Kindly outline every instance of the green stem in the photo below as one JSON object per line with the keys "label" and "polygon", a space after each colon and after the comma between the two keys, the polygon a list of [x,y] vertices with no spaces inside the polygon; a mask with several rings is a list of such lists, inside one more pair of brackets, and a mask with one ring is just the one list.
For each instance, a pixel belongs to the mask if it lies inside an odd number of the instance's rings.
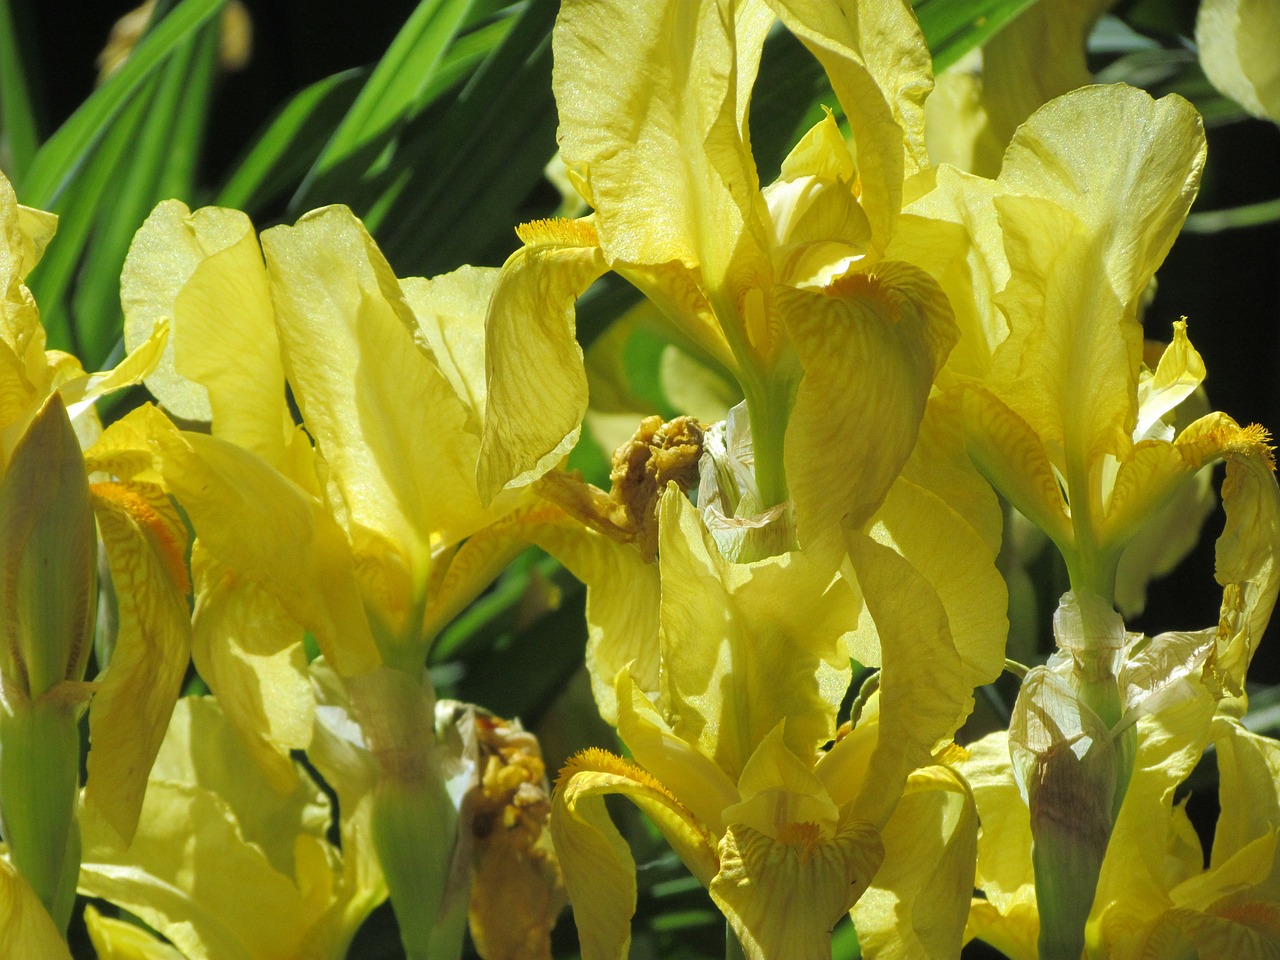
{"label": "green stem", "polygon": [[19,704],[13,714],[0,710],[0,825],[12,860],[51,915],[58,928],[64,935],[72,912],[80,863],[80,839],[74,813],[78,789],[80,742],[76,711],[68,705],[55,703]]}
{"label": "green stem", "polygon": [[784,461],[785,436],[790,410],[790,398],[778,396],[779,391],[770,388],[769,384],[749,385],[744,383],[743,387],[751,428],[754,458],[754,471],[762,511],[789,500],[789,494]]}

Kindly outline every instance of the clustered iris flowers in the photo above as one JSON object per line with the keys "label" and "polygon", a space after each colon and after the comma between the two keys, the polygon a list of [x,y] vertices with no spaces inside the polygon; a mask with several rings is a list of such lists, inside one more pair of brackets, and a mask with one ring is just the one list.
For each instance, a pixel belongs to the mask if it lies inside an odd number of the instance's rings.
{"label": "clustered iris flowers", "polygon": [[[729,954],[761,960],[830,957],[832,927],[849,915],[866,957],[953,957],[975,937],[1015,958],[1280,956],[1280,744],[1248,729],[1246,674],[1280,592],[1280,495],[1267,431],[1207,408],[1204,364],[1180,319],[1162,344],[1143,340],[1143,305],[1196,193],[1206,153],[1201,118],[1186,101],[1119,86],[1076,86],[1074,59],[1016,105],[1000,99],[1003,45],[991,56],[982,125],[947,123],[961,95],[954,76],[932,102],[932,60],[910,6],[900,0],[564,0],[552,35],[562,171],[584,215],[526,222],[505,265],[400,279],[357,216],[335,205],[261,232],[238,210],[163,202],[136,234],[120,281],[127,355],[113,371],[88,376],[72,356],[48,350],[27,276],[53,237],[55,217],[23,207],[0,177],[0,526],[5,572],[0,581],[0,955],[61,957],[76,890],[127,912],[87,907],[84,921],[100,958],[343,958],[372,911],[389,898],[409,958],[460,957],[466,929],[485,958],[550,957],[550,930],[567,900],[586,960],[627,957],[637,900],[636,859],[603,798],[619,794],[642,811],[726,918]],[[441,698],[426,662],[448,626],[534,545],[587,585],[586,670],[597,709],[617,738],[569,756],[551,788],[536,736],[480,707]],[[721,420],[647,417],[614,455],[607,491],[567,466],[593,402],[574,304],[606,272],[629,282],[687,363],[730,385]],[[787,29],[822,66],[834,97],[764,186],[752,153],[749,107],[767,33]],[[1126,623],[1151,578],[1178,561],[1185,539],[1171,530],[1205,516],[1207,470],[1226,463],[1215,577],[1223,596],[1216,624],[1146,637]],[[1010,539],[1031,528],[1057,552],[1070,586],[1050,618],[1056,651],[1039,665],[1012,660]],[[1210,746],[1218,757],[1221,811],[1208,862],[1177,793]],[[967,736],[976,691],[1008,670],[1021,680],[1007,731]],[[92,401],[141,381],[153,397],[103,430]],[[1047,6],[1035,14],[1074,43],[1099,10]],[[178,696],[189,658],[210,695]],[[83,792],[78,722],[87,708],[90,743]]]}

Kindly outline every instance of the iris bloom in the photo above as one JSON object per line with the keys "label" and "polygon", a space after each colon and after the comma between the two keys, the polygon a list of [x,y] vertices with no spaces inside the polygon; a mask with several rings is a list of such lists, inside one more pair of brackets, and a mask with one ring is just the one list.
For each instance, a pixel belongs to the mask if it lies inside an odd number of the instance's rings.
{"label": "iris bloom", "polygon": [[[187,512],[198,536],[191,558],[197,593],[193,654],[199,670],[280,790],[293,789],[297,775],[288,752],[311,745],[315,701],[302,644],[308,630],[347,691],[365,746],[378,762],[373,837],[410,952],[425,953],[431,941],[460,943],[467,899],[453,894],[457,809],[445,786],[424,663],[434,636],[525,546],[515,492],[483,507],[473,482],[485,397],[482,320],[494,272],[467,268],[434,280],[398,280],[359,221],[345,208],[324,208],[258,238],[244,214],[212,207],[193,213],[172,201],[157,208],[134,240],[122,282],[129,338],[144,336],[161,317],[173,316],[173,349],[148,385],[174,416],[211,423],[211,434],[178,431],[153,409],[148,438],[169,487]],[[307,427],[294,425],[285,384]]]}
{"label": "iris bloom", "polygon": [[972,237],[968,295],[956,287],[952,296],[969,302],[957,312],[966,318],[974,307],[987,355],[960,379],[967,443],[972,457],[1002,495],[1052,538],[1067,561],[1074,587],[1113,600],[1119,556],[1146,521],[1181,492],[1204,465],[1227,456],[1265,459],[1264,434],[1256,427],[1242,428],[1221,413],[1208,414],[1174,434],[1171,413],[1201,382],[1205,370],[1181,323],[1154,369],[1146,366],[1138,312],[1151,278],[1174,239],[1197,187],[1205,149],[1200,121],[1193,108],[1175,97],[1156,102],[1137,90],[1117,86],[1086,88],[1059,98],[1038,111],[1019,131],[994,182],[940,170],[937,191],[921,201],[921,212],[965,223]]}
{"label": "iris bloom", "polygon": [[[87,911],[86,919],[99,956],[106,960],[179,957],[254,960],[278,957],[342,958],[359,925],[387,894],[370,842],[370,778],[337,777],[341,810],[341,853],[326,840],[332,813],[329,798],[300,767],[293,790],[280,794],[265,771],[251,760],[241,739],[212,698],[179,699],[151,777],[137,835],[127,850],[114,839],[100,818],[88,815],[83,819],[84,859],[80,879],[80,892],[123,906],[170,940],[176,951],[135,926]],[[311,760],[328,775],[342,762],[343,743],[333,731],[319,727]]]}
{"label": "iris bloom", "polygon": [[[826,749],[848,678],[848,627],[857,622],[857,606],[847,585],[813,575],[802,553],[789,553],[745,564],[726,561],[694,505],[673,484],[662,497],[658,557],[662,583],[659,636],[662,683],[657,696],[647,695],[627,667],[616,678],[617,727],[634,760],[592,749],[572,759],[560,774],[551,825],[587,959],[625,957],[635,899],[635,869],[629,851],[605,811],[602,795],[621,792],[646,812],[720,907],[748,957],[830,957],[829,931],[867,888],[889,847],[906,849],[925,818],[937,816],[945,854],[928,862],[900,860],[891,869],[911,890],[929,889],[938,924],[922,935],[926,952],[956,947],[970,881],[974,820],[961,782],[931,762],[932,750],[953,731],[969,691],[955,682],[960,666],[943,607],[923,577],[891,549],[855,533],[848,544],[867,608],[881,636],[908,640],[884,643],[879,688],[852,729]],[[916,926],[895,913],[896,898],[888,895],[869,918],[867,930]],[[910,786],[934,792],[923,806],[908,805],[908,816],[890,822],[901,793]]]}
{"label": "iris bloom", "polygon": [[[636,763],[595,752],[578,757],[563,772],[552,822],[587,956],[612,957],[626,950],[635,869],[597,799],[604,792],[625,792],[652,816],[719,904],[751,955],[822,953],[830,927],[866,887],[893,830],[888,821],[908,779],[966,712],[972,686],[999,671],[1004,601],[979,522],[969,525],[925,482],[946,442],[941,428],[922,436],[920,426],[935,375],[956,339],[950,308],[931,276],[893,255],[906,181],[923,163],[920,105],[930,86],[929,56],[906,4],[747,3],[564,4],[553,34],[561,151],[571,183],[594,212],[583,220],[530,223],[499,277],[486,326],[489,394],[478,476],[485,497],[545,474],[537,489],[591,524],[593,534],[541,541],[589,584],[590,668],[600,712],[618,728]],[[576,442],[587,400],[581,352],[573,336],[573,300],[607,269],[627,278],[663,313],[677,339],[735,376],[746,399],[746,416],[697,434],[682,423],[646,423],[616,458],[612,498],[547,473]],[[772,186],[760,187],[745,122],[762,43],[775,13],[821,59],[849,120],[857,161],[831,114],[804,134]],[[883,666],[879,711],[826,753],[851,653],[864,663]],[[699,453],[704,457],[696,509],[662,472]],[[918,655],[928,681],[909,696],[902,672]],[[915,449],[908,480],[894,484]],[[656,516],[652,546],[642,533]]]}
{"label": "iris bloom", "polygon": [[[819,3],[710,0],[698,3],[564,4],[553,34],[561,154],[571,183],[595,212],[580,220],[539,221],[519,228],[524,246],[508,260],[499,279],[486,326],[490,390],[478,477],[484,498],[546,472],[576,443],[587,402],[586,378],[573,329],[573,301],[608,269],[628,279],[663,312],[675,337],[734,376],[745,394],[755,455],[754,474],[760,512],[792,500],[798,539],[810,552],[839,556],[841,521],[860,526],[871,512],[850,498],[865,474],[873,487],[895,476],[910,453],[938,357],[955,341],[948,305],[930,276],[887,252],[896,233],[906,179],[924,163],[921,104],[930,87],[930,58],[908,6],[898,3],[860,3],[843,12]],[[750,145],[746,116],[763,42],[775,14],[810,47],[826,69],[850,124],[857,162],[830,114],[815,125],[790,154],[776,183],[761,189]],[[887,422],[883,430],[863,429],[858,412],[870,409]],[[858,37],[878,38],[864,50]]]}
{"label": "iris bloom", "polygon": [[[1134,771],[1107,850],[1086,930],[1086,956],[1128,960],[1150,957],[1217,957],[1232,960],[1269,956],[1280,950],[1280,871],[1275,854],[1280,834],[1280,802],[1275,781],[1280,757],[1275,740],[1250,733],[1229,715],[1213,715],[1213,699],[1202,689],[1196,697],[1143,719]],[[967,935],[990,942],[1013,960],[1035,960],[1039,924],[1031,868],[1032,838],[1028,814],[1011,771],[1006,735],[994,734],[974,745],[970,759],[959,766],[971,784],[983,826],[979,847],[977,886],[983,896],[973,902]],[[1207,864],[1184,803],[1174,803],[1175,793],[1211,741],[1218,754],[1221,810]]]}
{"label": "iris bloom", "polygon": [[[18,205],[9,182],[0,174],[0,403],[0,471],[5,472],[5,649],[0,658],[0,708],[10,729],[48,722],[65,731],[63,757],[45,743],[38,750],[40,775],[19,761],[20,744],[8,739],[8,798],[51,827],[32,833],[27,814],[9,804],[6,826],[14,859],[20,865],[45,861],[41,880],[30,878],[63,927],[70,912],[75,863],[72,812],[79,767],[78,717],[92,698],[87,800],[126,841],[133,832],[150,768],[188,661],[189,637],[184,563],[186,533],[147,457],[120,456],[119,441],[127,426],[103,433],[92,403],[101,395],[137,382],[154,366],[168,334],[161,325],[113,370],[86,375],[76,357],[47,349],[37,306],[25,280],[55,233],[55,216]],[[100,677],[84,683],[97,602],[94,519],[111,574],[115,626],[99,632]],[[56,498],[70,489],[66,481],[52,482],[79,472],[78,484],[92,509],[86,536],[68,532],[76,507]],[[41,632],[57,619],[68,620],[80,619],[67,635],[53,636]],[[43,546],[37,541],[48,534],[48,518],[64,531]],[[26,560],[45,556],[40,571]]]}

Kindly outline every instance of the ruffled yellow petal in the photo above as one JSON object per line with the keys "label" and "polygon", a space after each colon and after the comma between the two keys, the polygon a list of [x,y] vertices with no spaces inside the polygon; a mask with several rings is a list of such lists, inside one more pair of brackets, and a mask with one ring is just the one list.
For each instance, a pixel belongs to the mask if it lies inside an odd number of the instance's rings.
{"label": "ruffled yellow petal", "polygon": [[505,262],[493,292],[485,327],[487,402],[484,418],[485,431],[476,469],[476,483],[483,502],[490,502],[504,487],[528,484],[556,464],[576,444],[587,405],[587,387],[582,351],[575,338],[574,302],[607,268],[590,221],[544,221],[522,227],[524,245]]}
{"label": "ruffled yellow petal", "polygon": [[619,708],[614,681],[625,666],[639,688],[647,694],[656,694],[659,688],[660,665],[659,630],[660,586],[658,564],[647,562],[637,548],[601,535],[560,514],[555,520],[537,528],[534,533],[537,544],[566,566],[588,589],[586,615],[588,631],[586,658],[594,697],[601,715],[607,723],[618,724]]}
{"label": "ruffled yellow petal", "polygon": [[938,280],[952,306],[961,335],[943,370],[944,379],[950,374],[971,378],[984,377],[990,367],[992,354],[1008,334],[1008,321],[995,306],[995,295],[1007,285],[1009,272],[994,202],[999,187],[993,181],[966,175],[947,166],[936,170],[934,188],[906,206],[885,256],[916,264]]}
{"label": "ruffled yellow petal", "polygon": [[712,834],[720,837],[724,829],[723,813],[741,799],[737,785],[714,761],[674,734],[652,701],[639,688],[627,667],[617,677],[617,726],[619,735],[637,762],[662,782]]}
{"label": "ruffled yellow petal", "polygon": [[893,233],[902,202],[902,185],[905,178],[928,164],[924,141],[924,102],[932,87],[932,61],[909,5],[898,0],[861,2],[834,6],[807,0],[776,0],[771,4],[780,18],[820,60],[848,118],[856,150],[862,192],[861,201],[871,223],[874,244],[882,251]]}
{"label": "ruffled yellow petal", "polygon": [[431,547],[438,542],[453,544],[491,519],[480,506],[473,477],[480,438],[466,431],[468,409],[433,362],[413,343],[417,323],[387,262],[362,225],[345,207],[328,207],[305,215],[294,227],[276,227],[262,236],[290,385],[309,432],[325,462],[329,482],[343,502],[339,509],[357,557],[371,568],[391,627],[397,627],[425,578]]}
{"label": "ruffled yellow petal", "polygon": [[932,382],[957,336],[951,311],[941,288],[921,270],[903,262],[880,263],[871,274],[850,274],[818,292],[780,288],[775,293],[775,308],[783,315],[804,371],[787,428],[785,456],[787,477],[796,511],[801,549],[819,559],[833,559],[842,553],[841,526],[862,527],[879,505],[914,446]]}
{"label": "ruffled yellow petal", "polygon": [[86,802],[96,805],[126,843],[131,839],[143,801],[147,773],[160,746],[188,664],[192,634],[186,598],[190,590],[185,570],[186,534],[182,521],[163,490],[148,483],[95,483],[91,489],[99,533],[107,553],[117,610],[118,628],[114,649],[95,696],[89,722],[92,747],[89,755]]}
{"label": "ruffled yellow petal", "polygon": [[[816,749],[833,735],[836,704],[825,698],[819,675],[819,659],[809,649],[809,613],[817,611],[818,622],[824,621],[823,579],[795,578],[773,569],[791,565],[785,555],[747,566],[724,561],[691,502],[672,485],[662,499],[660,522],[662,706],[676,736],[694,745],[736,781],[759,742],[785,717],[787,745],[800,757],[814,757]],[[771,589],[756,581],[757,571]]]}
{"label": "ruffled yellow petal", "polygon": [[56,231],[59,218],[56,214],[18,204],[16,205],[18,229],[22,237],[22,253],[21,264],[17,272],[22,280],[39,262]]}
{"label": "ruffled yellow petal", "polygon": [[869,822],[879,825],[886,823],[912,770],[929,765],[935,745],[952,734],[971,706],[972,689],[963,678],[960,658],[952,641],[943,605],[927,580],[896,552],[862,534],[848,534],[848,552],[868,609],[881,640],[879,735],[866,779],[853,802],[853,809]]}
{"label": "ruffled yellow petal", "polygon": [[[1274,834],[1280,827],[1280,796],[1276,790],[1280,780],[1280,745],[1274,739],[1257,735],[1245,729],[1234,719],[1220,716],[1214,720],[1214,735],[1219,771],[1219,800],[1221,811],[1215,830],[1210,868],[1214,869],[1258,838]],[[1269,883],[1272,902],[1280,906],[1280,877]]]}
{"label": "ruffled yellow petal", "polygon": [[1280,123],[1280,73],[1274,53],[1275,38],[1280,35],[1280,13],[1275,4],[1260,0],[1205,0],[1198,9],[1195,35],[1201,64],[1208,78],[1216,88],[1238,102],[1252,115]]}
{"label": "ruffled yellow petal", "polygon": [[711,896],[726,916],[748,958],[759,960],[785,956],[799,960],[824,960],[831,956],[830,930],[863,893],[880,864],[884,853],[878,831],[865,821],[854,820],[833,836],[826,836],[816,823],[791,823],[774,837],[742,824],[731,826],[720,844],[720,870],[710,885]]}
{"label": "ruffled yellow petal", "polygon": [[219,563],[199,541],[192,550],[192,569],[196,584],[196,606],[193,619],[193,658],[198,671],[217,698],[228,720],[242,737],[245,747],[277,790],[283,793],[295,788],[297,773],[289,752],[309,746],[315,705],[302,644],[303,629],[288,615],[280,601],[255,581]]}
{"label": "ruffled yellow petal", "polygon": [[162,321],[156,325],[149,337],[123,358],[116,367],[108,371],[77,375],[79,363],[73,360],[55,375],[55,384],[67,404],[69,416],[77,420],[88,412],[94,400],[111,392],[142,382],[158,362],[169,339],[169,325]]}
{"label": "ruffled yellow petal", "polygon": [[928,582],[943,605],[953,641],[962,663],[962,683],[972,688],[991,682],[1003,672],[1008,623],[1008,595],[1005,582],[995,565],[996,552],[942,494],[899,477],[875,516],[869,532],[872,538],[902,554]]}
{"label": "ruffled yellow petal", "polygon": [[307,837],[321,842],[328,824],[328,803],[320,789],[303,774],[294,793],[281,798],[252,765],[244,762],[238,738],[211,699],[184,698],[179,702],[152,775],[135,839],[126,852],[91,807],[81,818],[84,851],[79,889],[87,895],[104,897],[134,913],[171,940],[186,956],[251,960],[271,956],[298,956],[310,926],[317,921],[325,905],[307,895],[315,886],[308,876]]}
{"label": "ruffled yellow petal", "polygon": [[1277,486],[1272,455],[1265,432],[1254,426],[1241,429],[1226,449],[1227,470],[1221,493],[1227,520],[1215,546],[1215,578],[1224,590],[1213,664],[1214,678],[1236,697],[1243,692],[1244,677],[1275,606],[1280,586],[1280,567],[1273,547],[1280,537],[1280,490]]}
{"label": "ruffled yellow petal", "polygon": [[935,765],[911,774],[903,797],[881,834],[885,849],[885,859],[868,890],[853,907],[852,916],[863,954],[878,960],[959,956],[974,884],[978,821],[974,800],[962,778],[947,768]]}
{"label": "ruffled yellow petal", "polygon": [[970,746],[957,768],[971,788],[981,825],[975,886],[982,896],[973,900],[966,935],[989,942],[1014,960],[1034,960],[1038,955],[1039,924],[1032,868],[1032,839],[1029,812],[1013,777],[1007,732],[990,734]]}
{"label": "ruffled yellow petal", "polygon": [[70,960],[71,955],[63,938],[53,921],[28,883],[4,857],[0,857],[0,956],[16,958],[37,957],[52,960]]}
{"label": "ruffled yellow petal", "polygon": [[962,389],[957,401],[963,411],[966,448],[978,468],[1012,505],[1065,549],[1072,543],[1072,533],[1066,504],[1051,462],[1039,438],[1027,422],[992,392],[976,385]]}
{"label": "ruffled yellow petal", "polygon": [[[345,676],[369,671],[381,662],[359,592],[345,535],[319,502],[256,457],[231,444],[201,434],[179,434],[163,416],[152,409],[150,439],[167,486],[186,511],[201,542],[220,562],[255,581],[277,598],[292,619],[311,631],[330,662]],[[246,530],[255,531],[252,537],[243,536]]]}
{"label": "ruffled yellow petal", "polygon": [[603,801],[606,794],[623,794],[648,815],[699,880],[708,885],[718,869],[714,838],[708,834],[705,827],[660,783],[639,766],[594,747],[570,759],[557,781],[551,818],[551,832],[573,908],[584,960],[619,960],[627,955],[630,942],[630,920],[636,907],[635,865],[627,844],[610,819]]}
{"label": "ruffled yellow petal", "polygon": [[1051,200],[1079,217],[1088,235],[1100,241],[1102,267],[1118,299],[1128,313],[1172,245],[1196,193],[1206,153],[1200,116],[1190,104],[1175,95],[1156,101],[1139,89],[1119,84],[1081,88],[1051,102],[1035,113],[1019,130],[1008,147],[999,180],[1003,188]]}
{"label": "ruffled yellow petal", "polygon": [[[166,318],[174,320],[176,298],[197,267],[207,259],[247,241],[257,250],[252,225],[242,212],[209,206],[193,213],[181,201],[169,200],[157,205],[134,237],[121,276],[121,301],[125,316],[124,333],[126,348],[132,351],[151,337],[157,324]],[[176,338],[168,344],[154,372],[145,380],[149,390],[175,415],[188,420],[207,422],[213,417],[206,389],[175,368]],[[238,327],[261,319],[252,316],[227,318]],[[255,280],[246,277],[238,283],[243,289],[252,289]],[[224,375],[235,377],[234,369]]]}
{"label": "ruffled yellow petal", "polygon": [[[640,5],[594,0],[563,5],[552,37],[555,60],[553,83],[560,115],[560,153],[584,198],[595,208],[601,247],[608,262],[647,266],[676,261],[700,271],[713,300],[721,290],[730,295],[715,309],[736,313],[738,295],[766,265],[755,165],[746,141],[747,109],[763,42],[773,17],[762,1],[748,0],[739,4],[659,2]],[[731,316],[721,316],[721,324],[734,322]]]}
{"label": "ruffled yellow petal", "polygon": [[468,431],[479,433],[486,402],[485,366],[485,318],[491,296],[499,275],[498,269],[468,266],[447,274],[428,279],[410,278],[401,281],[401,289],[418,322],[413,338],[431,358],[469,412]]}

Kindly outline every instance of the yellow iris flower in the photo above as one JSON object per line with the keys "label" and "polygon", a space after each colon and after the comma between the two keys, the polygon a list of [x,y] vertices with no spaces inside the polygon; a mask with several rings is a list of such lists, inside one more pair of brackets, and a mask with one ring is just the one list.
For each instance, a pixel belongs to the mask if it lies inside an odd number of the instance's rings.
{"label": "yellow iris flower", "polygon": [[[576,442],[587,401],[581,351],[573,337],[573,301],[607,269],[627,278],[661,311],[682,343],[731,372],[746,396],[746,413],[706,432],[648,422],[615,457],[613,498],[564,484],[553,472],[535,488],[593,526],[577,534],[560,528],[538,540],[589,584],[589,667],[600,712],[618,728],[636,763],[596,751],[576,758],[561,775],[552,824],[587,957],[614,957],[627,950],[635,868],[598,800],[602,793],[624,792],[651,815],[724,912],[751,956],[829,953],[829,928],[864,892],[886,849],[905,849],[909,829],[890,817],[911,776],[929,798],[903,808],[946,819],[950,853],[919,873],[893,866],[863,925],[869,943],[925,890],[952,904],[966,886],[964,792],[952,776],[917,774],[967,711],[972,687],[999,673],[1005,596],[990,562],[999,540],[989,521],[995,501],[949,447],[943,409],[920,430],[934,378],[956,339],[950,307],[930,275],[893,253],[928,248],[924,218],[898,229],[906,182],[923,166],[921,104],[930,86],[929,56],[906,4],[726,3],[564,4],[554,32],[561,152],[572,185],[595,212],[582,220],[529,223],[497,282],[486,325],[489,394],[477,477],[484,497],[544,475]],[[857,161],[831,115],[818,122],[791,152],[776,183],[760,189],[745,119],[763,40],[775,14],[821,59],[850,123]],[[880,693],[856,730],[827,750],[851,655],[882,669]],[[698,508],[664,477],[702,446]],[[940,909],[938,928],[923,936],[935,948],[957,933],[964,913]],[[645,542],[648,516],[656,517],[654,543]],[[961,501],[976,507],[970,520],[956,512]],[[949,503],[936,490],[964,491]]]}
{"label": "yellow iris flower", "polygon": [[[280,957],[342,958],[361,923],[387,894],[371,845],[368,794],[373,778],[337,777],[341,813],[341,853],[326,840],[332,811],[323,790],[299,767],[294,789],[280,794],[265,771],[251,760],[240,737],[212,698],[184,698],[179,700],[150,780],[137,836],[127,848],[118,843],[98,816],[83,817],[84,854],[79,891],[124,907],[171,941],[176,951],[133,925],[88,912],[85,921],[102,960],[181,957],[253,960]],[[347,747],[338,734],[319,725],[310,755],[319,770],[331,775]]]}
{"label": "yellow iris flower", "polygon": [[[587,402],[587,381],[574,332],[573,300],[608,269],[633,283],[665,315],[676,338],[735,376],[746,398],[755,453],[754,477],[761,511],[792,500],[798,539],[810,552],[839,556],[841,520],[861,526],[871,511],[848,498],[864,474],[892,479],[910,452],[938,359],[955,341],[950,311],[935,282],[920,269],[891,255],[907,178],[925,163],[921,104],[930,87],[930,60],[916,23],[905,3],[860,3],[842,11],[818,3],[711,0],[694,4],[565,3],[553,34],[561,152],[571,183],[595,212],[580,221],[542,221],[519,228],[524,245],[504,265],[486,323],[490,389],[478,480],[484,498],[546,472],[576,443]],[[750,145],[746,116],[763,41],[776,14],[822,61],[849,122],[857,162],[830,114],[818,122],[787,157],[777,182],[761,189]],[[854,412],[866,410],[886,423],[883,430],[862,429]]]}
{"label": "yellow iris flower", "polygon": [[1180,323],[1154,370],[1146,366],[1139,310],[1149,282],[1175,237],[1197,188],[1205,151],[1200,119],[1191,106],[1175,96],[1157,102],[1133,88],[1114,86],[1075,90],[1040,109],[1017,133],[994,182],[940,168],[936,190],[911,208],[917,213],[964,224],[971,237],[958,283],[944,281],[966,331],[966,366],[955,370],[969,453],[999,492],[1054,540],[1067,561],[1074,587],[1114,600],[1119,557],[1147,520],[1180,493],[1203,466],[1223,457],[1266,461],[1265,435],[1258,427],[1241,428],[1222,413],[1208,414],[1174,434],[1172,412],[1202,381],[1205,369]]}
{"label": "yellow iris flower", "polygon": [[[1122,960],[1206,957],[1240,960],[1272,955],[1280,950],[1280,868],[1275,854],[1280,835],[1280,800],[1276,786],[1280,755],[1274,740],[1248,732],[1236,719],[1214,712],[1212,698],[1202,689],[1196,697],[1140,720],[1138,750],[1132,778],[1107,849],[1086,930],[1085,956]],[[1007,738],[1002,732],[980,740],[959,767],[971,784],[982,822],[976,886],[983,895],[973,901],[967,935],[989,942],[1013,960],[1035,960],[1039,924],[1031,866],[1032,838],[1028,813],[1011,771]],[[1208,864],[1183,802],[1174,803],[1175,793],[1211,741],[1218,753],[1221,809]]]}
{"label": "yellow iris flower", "polygon": [[[434,936],[462,936],[467,900],[449,892],[457,879],[456,810],[445,790],[425,661],[434,637],[528,542],[522,523],[531,512],[515,492],[482,506],[474,482],[485,398],[482,319],[496,271],[468,268],[430,280],[398,280],[360,222],[346,208],[325,208],[258,237],[247,217],[237,211],[209,208],[192,213],[175,201],[160,205],[135,238],[122,279],[128,338],[143,337],[161,317],[173,317],[173,347],[148,385],[172,415],[210,424],[210,433],[180,432],[154,409],[146,411],[150,442],[167,484],[196,529],[191,565],[196,583],[193,654],[198,669],[279,789],[292,790],[298,776],[288,751],[310,748],[316,704],[302,643],[308,631],[347,690],[354,716],[380,771],[375,796],[375,840],[408,947],[417,956]],[[448,918],[417,905],[434,897]],[[301,413],[305,431],[290,416],[289,398]]]}
{"label": "yellow iris flower", "polygon": [[[848,546],[869,613],[881,635],[905,642],[884,642],[879,688],[850,732],[825,749],[834,734],[835,714],[848,681],[848,628],[857,622],[858,606],[848,585],[815,574],[802,553],[790,553],[744,564],[725,561],[695,506],[673,485],[663,496],[658,557],[662,586],[658,634],[663,678],[657,696],[645,693],[628,667],[616,679],[617,726],[634,762],[594,749],[572,759],[560,773],[551,826],[587,958],[624,957],[635,900],[634,863],[603,807],[603,794],[623,793],[647,813],[724,912],[748,957],[829,957],[829,930],[867,888],[888,847],[903,844],[923,819],[951,810],[945,831],[947,855],[912,870],[899,862],[893,870],[914,874],[914,887],[931,889],[938,915],[951,917],[924,936],[935,950],[959,935],[969,883],[964,851],[972,848],[974,823],[963,786],[931,763],[932,750],[951,733],[969,692],[955,680],[961,668],[941,603],[921,576],[894,551],[861,534],[851,534]],[[889,821],[911,777],[920,791],[931,788],[935,795],[902,821]],[[871,919],[896,926],[892,904],[881,903]]]}

